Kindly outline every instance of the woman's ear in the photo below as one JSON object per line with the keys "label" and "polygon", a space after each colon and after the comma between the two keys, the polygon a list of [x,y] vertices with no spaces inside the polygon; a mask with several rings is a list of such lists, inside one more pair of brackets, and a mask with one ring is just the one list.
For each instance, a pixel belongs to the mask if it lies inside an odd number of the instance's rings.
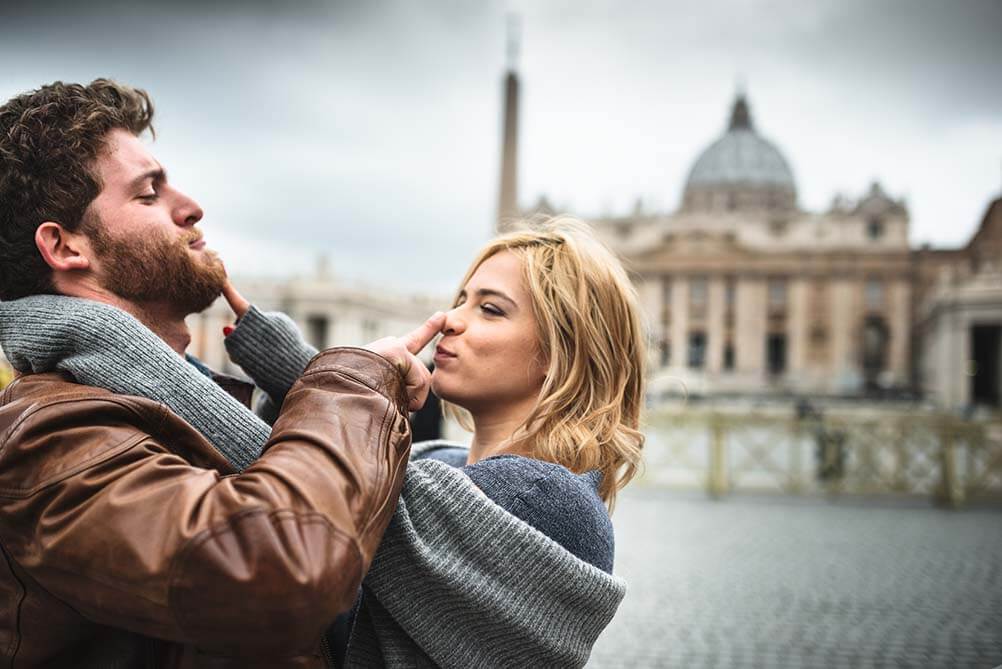
{"label": "woman's ear", "polygon": [[65,272],[79,270],[85,270],[90,268],[90,248],[84,235],[67,231],[58,222],[46,221],[39,225],[35,234],[35,244],[44,261],[55,272]]}
{"label": "woman's ear", "polygon": [[539,376],[541,385],[546,383],[549,373],[549,360],[540,352],[533,357],[534,370]]}

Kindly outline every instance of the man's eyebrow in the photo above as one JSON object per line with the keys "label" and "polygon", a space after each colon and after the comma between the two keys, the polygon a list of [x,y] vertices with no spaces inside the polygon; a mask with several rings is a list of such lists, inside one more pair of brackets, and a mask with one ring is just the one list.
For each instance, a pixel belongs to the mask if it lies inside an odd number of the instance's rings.
{"label": "man's eyebrow", "polygon": [[149,170],[138,176],[129,183],[130,188],[137,188],[147,180],[152,179],[154,183],[161,183],[166,182],[167,178],[166,171],[161,167],[157,167]]}

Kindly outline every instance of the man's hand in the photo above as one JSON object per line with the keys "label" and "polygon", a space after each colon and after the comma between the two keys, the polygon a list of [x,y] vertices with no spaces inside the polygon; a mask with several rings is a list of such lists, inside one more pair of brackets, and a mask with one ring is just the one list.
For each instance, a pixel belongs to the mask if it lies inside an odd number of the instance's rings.
{"label": "man's hand", "polygon": [[387,359],[395,365],[404,377],[409,403],[409,410],[416,411],[423,406],[430,388],[431,375],[425,366],[416,356],[443,328],[445,321],[445,313],[437,312],[423,324],[410,333],[402,337],[385,337],[363,347]]}

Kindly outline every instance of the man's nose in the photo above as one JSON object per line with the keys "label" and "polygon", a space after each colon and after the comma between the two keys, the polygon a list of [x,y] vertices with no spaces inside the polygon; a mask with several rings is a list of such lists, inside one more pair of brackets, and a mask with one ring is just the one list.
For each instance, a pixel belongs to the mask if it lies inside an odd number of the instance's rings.
{"label": "man's nose", "polygon": [[173,215],[175,224],[182,227],[186,227],[194,225],[200,221],[203,217],[203,211],[197,202],[191,198],[181,193],[178,193],[178,202],[174,208]]}

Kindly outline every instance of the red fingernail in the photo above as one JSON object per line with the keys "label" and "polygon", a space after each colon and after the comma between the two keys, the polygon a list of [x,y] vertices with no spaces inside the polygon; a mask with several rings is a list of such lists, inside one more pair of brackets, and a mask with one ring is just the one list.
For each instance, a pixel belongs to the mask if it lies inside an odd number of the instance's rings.
{"label": "red fingernail", "polygon": [[234,327],[228,325],[223,327],[223,332],[224,336],[228,336],[234,331]]}

